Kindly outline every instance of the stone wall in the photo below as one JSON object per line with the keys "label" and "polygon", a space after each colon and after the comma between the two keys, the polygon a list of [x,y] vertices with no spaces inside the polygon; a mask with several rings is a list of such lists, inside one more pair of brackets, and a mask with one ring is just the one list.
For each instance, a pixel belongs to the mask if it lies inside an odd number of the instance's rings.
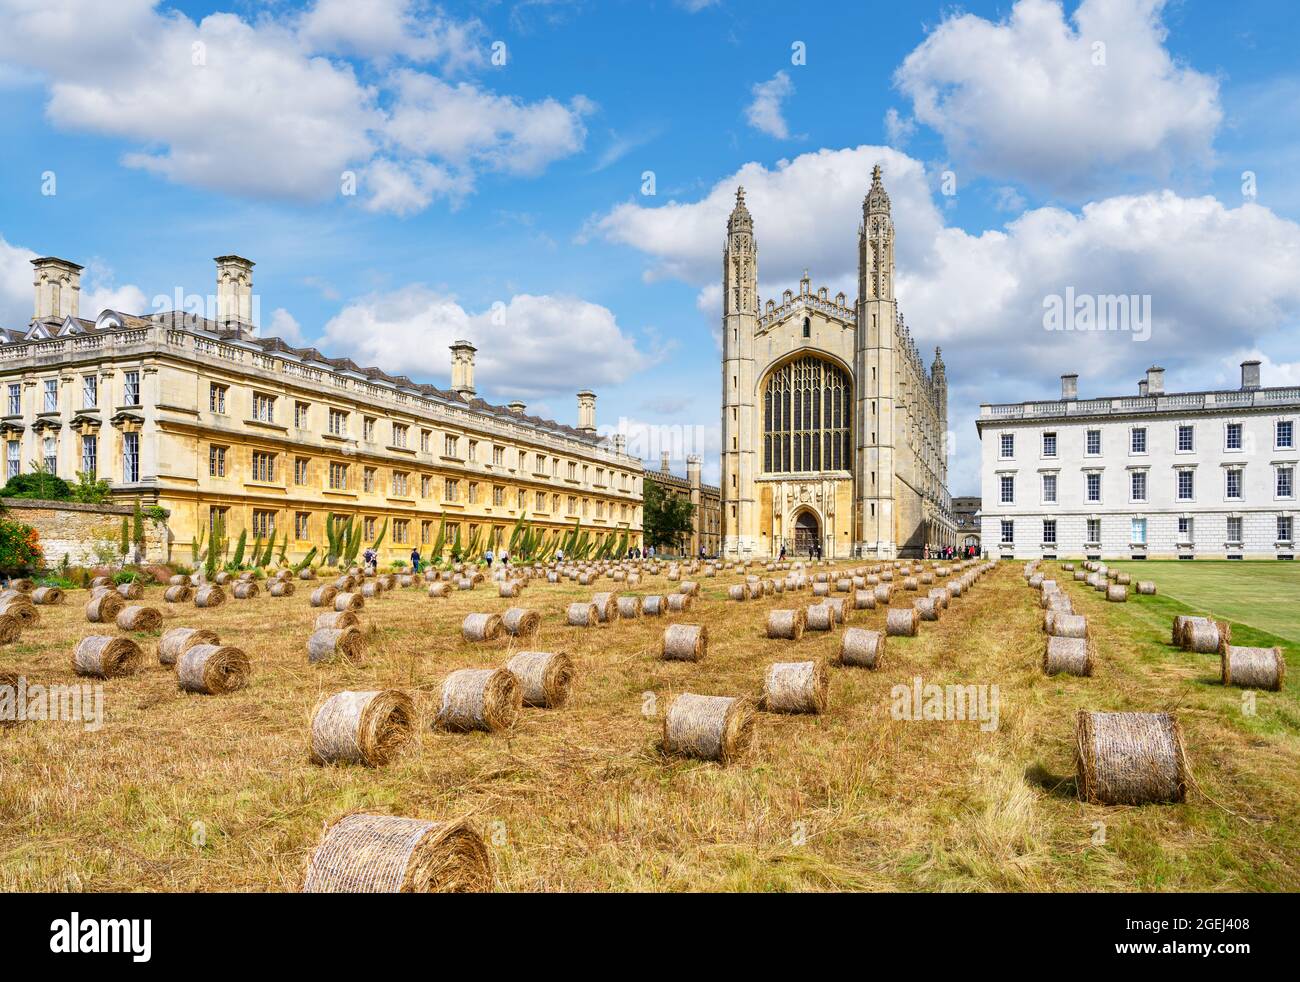
{"label": "stone wall", "polygon": [[[64,501],[4,499],[7,518],[34,527],[38,533],[48,567],[58,566],[66,554],[72,566],[90,566],[103,564],[104,560],[96,550],[97,545],[103,551],[111,546],[113,557],[107,564],[121,561],[120,551],[121,525],[124,517],[130,522],[135,508],[131,505],[111,504],[96,505]],[[144,522],[145,548],[144,562],[165,563],[169,558],[169,535],[167,525],[154,522],[147,515]]]}

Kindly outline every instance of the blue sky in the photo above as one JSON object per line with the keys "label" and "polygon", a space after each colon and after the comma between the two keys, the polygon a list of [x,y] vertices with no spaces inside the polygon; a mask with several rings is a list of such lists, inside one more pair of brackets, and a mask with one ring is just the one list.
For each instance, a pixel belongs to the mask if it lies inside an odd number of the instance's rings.
{"label": "blue sky", "polygon": [[[808,266],[815,282],[854,296],[855,231],[872,164],[882,162],[898,228],[899,304],[927,358],[942,344],[951,387],[952,493],[978,491],[975,415],[979,402],[1053,397],[1060,372],[1079,371],[1081,396],[1129,393],[1148,364],[1163,363],[1171,389],[1233,385],[1241,358],[1262,356],[1265,384],[1300,384],[1299,84],[1294,16],[1285,3],[1046,2],[793,5],[734,1],[421,3],[416,0],[317,0],[307,3],[0,0],[0,139],[0,324],[20,327],[31,314],[30,257],[50,253],[85,264],[82,315],[108,305],[149,311],[157,295],[213,293],[213,256],[233,252],[253,259],[262,330],[446,385],[450,341],[464,335],[479,345],[479,391],[572,422],[579,387],[599,392],[598,422],[680,428],[706,456],[706,475],[715,477],[718,416],[717,281],[726,214],[736,182],[746,183],[760,250],[760,294],[777,297]],[[1066,291],[1151,296],[1149,332],[1046,333],[1043,298]]]}

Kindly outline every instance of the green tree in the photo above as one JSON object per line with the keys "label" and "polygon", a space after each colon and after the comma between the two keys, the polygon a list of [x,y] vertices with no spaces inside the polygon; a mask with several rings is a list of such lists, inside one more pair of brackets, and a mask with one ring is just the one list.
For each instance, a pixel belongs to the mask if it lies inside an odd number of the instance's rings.
{"label": "green tree", "polygon": [[666,491],[660,484],[647,477],[644,483],[643,508],[643,528],[646,545],[661,549],[666,547],[675,550],[679,549],[683,538],[689,537],[693,529],[694,506],[687,499]]}
{"label": "green tree", "polygon": [[71,498],[79,503],[90,504],[100,504],[107,503],[111,497],[111,487],[108,479],[96,479],[95,474],[77,471],[77,484],[71,486]]}

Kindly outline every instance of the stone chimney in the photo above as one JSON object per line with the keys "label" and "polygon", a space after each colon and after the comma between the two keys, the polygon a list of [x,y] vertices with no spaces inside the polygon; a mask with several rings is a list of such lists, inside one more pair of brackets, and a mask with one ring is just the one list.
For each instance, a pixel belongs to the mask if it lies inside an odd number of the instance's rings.
{"label": "stone chimney", "polygon": [[79,312],[79,278],[83,267],[69,261],[53,257],[44,257],[31,260],[34,270],[35,304],[34,319],[77,317]]}
{"label": "stone chimney", "polygon": [[688,485],[693,488],[698,488],[701,484],[702,458],[698,455],[690,455],[686,458]]}
{"label": "stone chimney", "polygon": [[660,468],[662,473],[666,474],[670,473],[670,451],[662,451],[661,454]]}
{"label": "stone chimney", "polygon": [[1146,378],[1144,378],[1138,381],[1138,393],[1140,397],[1146,397],[1148,394],[1148,382]]}
{"label": "stone chimney", "polygon": [[451,388],[462,400],[469,401],[475,397],[476,393],[474,382],[474,359],[476,348],[467,340],[459,340],[449,347],[452,354],[451,369]]}
{"label": "stone chimney", "polygon": [[596,430],[596,395],[587,389],[577,393],[578,407],[578,422],[577,429],[584,434],[595,434]]}
{"label": "stone chimney", "polygon": [[1248,360],[1241,363],[1241,389],[1246,390],[1258,390],[1261,386],[1260,360]]}
{"label": "stone chimney", "polygon": [[518,415],[522,415],[525,413],[526,405],[525,403],[519,400],[514,400],[508,404],[507,408],[512,412]]}
{"label": "stone chimney", "polygon": [[613,446],[614,452],[622,455],[626,455],[626,434],[620,432],[613,435]]}
{"label": "stone chimney", "polygon": [[1064,401],[1076,401],[1078,397],[1078,374],[1062,374],[1060,378],[1061,384],[1061,399]]}
{"label": "stone chimney", "polygon": [[1146,377],[1148,394],[1153,396],[1162,395],[1164,392],[1164,371],[1163,367],[1153,366],[1147,370]]}
{"label": "stone chimney", "polygon": [[253,328],[252,278],[253,262],[237,255],[215,257],[217,277],[217,321],[220,327],[235,329],[245,332],[251,332]]}

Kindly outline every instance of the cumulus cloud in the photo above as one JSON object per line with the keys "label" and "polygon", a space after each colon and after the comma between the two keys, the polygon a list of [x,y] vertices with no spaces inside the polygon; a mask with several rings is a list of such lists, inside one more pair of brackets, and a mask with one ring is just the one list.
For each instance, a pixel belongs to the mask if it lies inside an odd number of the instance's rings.
{"label": "cumulus cloud", "polygon": [[[549,98],[528,102],[491,92],[467,81],[453,86],[415,64],[435,62],[448,72],[475,63],[479,46],[477,22],[453,22],[416,2],[320,0],[305,13],[245,20],[230,13],[215,13],[197,22],[152,0],[0,0],[0,62],[44,74],[48,88],[47,116],[58,127],[119,138],[131,145],[121,161],[178,183],[245,195],[320,200],[340,193],[346,173],[360,173],[360,200],[371,209],[408,213],[444,197],[455,203],[474,188],[474,173],[483,168],[528,176],[583,148],[591,103],[578,95],[564,104]],[[377,81],[364,81],[340,54],[357,57]]]}
{"label": "cumulus cloud", "polygon": [[[935,344],[944,348],[950,386],[950,422],[955,432],[952,489],[977,488],[978,449],[972,424],[981,401],[1015,401],[1053,396],[1058,374],[1077,370],[1082,394],[1107,395],[1135,392],[1134,381],[1147,366],[1159,360],[1185,389],[1205,386],[1203,362],[1300,326],[1300,226],[1253,202],[1230,208],[1213,197],[1183,197],[1169,190],[1101,199],[1077,210],[1038,207],[999,228],[973,233],[943,224],[920,163],[887,148],[867,147],[802,155],[771,170],[752,162],[719,183],[699,200],[648,207],[628,202],[589,222],[587,232],[643,251],[649,277],[675,277],[699,287],[698,305],[707,324],[716,326],[721,297],[716,260],[736,184],[744,183],[759,249],[760,295],[770,298],[795,281],[806,264],[815,282],[856,297],[856,233],[869,167],[879,159],[892,200],[898,262],[898,302],[928,363]],[[1071,289],[1077,294],[1150,296],[1152,318],[1150,339],[1138,344],[1128,332],[1047,332],[1043,325],[1045,299]]]}
{"label": "cumulus cloud", "polygon": [[914,118],[941,134],[951,157],[960,165],[999,180],[1011,179],[1076,199],[1114,188],[1126,177],[1167,176],[1179,166],[1208,164],[1212,157],[1212,138],[1222,118],[1216,79],[1177,63],[1164,45],[1166,32],[1160,17],[1165,0],[1082,0],[1069,22],[1057,0],[1017,0],[1006,20],[995,23],[972,14],[954,14],[943,20],[895,71],[895,85],[912,100]]}
{"label": "cumulus cloud", "polygon": [[790,134],[788,125],[783,114],[783,102],[794,92],[794,86],[787,72],[780,70],[770,80],[754,84],[751,91],[753,98],[746,110],[747,121],[754,128],[777,139],[788,139]]}
{"label": "cumulus cloud", "polygon": [[506,396],[572,392],[584,386],[595,388],[624,382],[656,361],[659,353],[644,351],[607,308],[575,297],[520,294],[478,312],[467,311],[455,298],[415,285],[395,291],[363,297],[349,304],[326,324],[321,344],[325,350],[420,379],[446,379],[449,374],[449,344],[464,338],[476,345],[476,382],[479,389]]}
{"label": "cumulus cloud", "polygon": [[10,243],[0,234],[0,327],[16,329],[29,321],[33,314],[34,304],[33,270],[30,262],[38,256],[35,252]]}

